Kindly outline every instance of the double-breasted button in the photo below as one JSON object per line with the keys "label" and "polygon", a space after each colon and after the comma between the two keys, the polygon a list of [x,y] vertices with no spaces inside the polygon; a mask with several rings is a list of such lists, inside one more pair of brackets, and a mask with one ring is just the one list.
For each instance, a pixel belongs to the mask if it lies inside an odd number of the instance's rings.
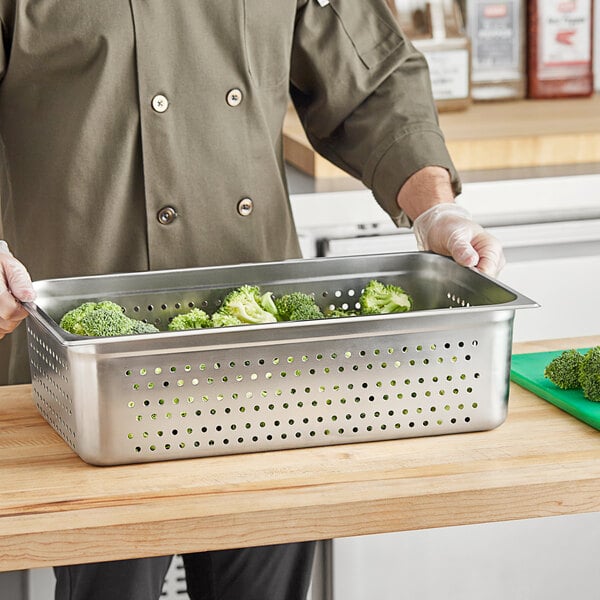
{"label": "double-breasted button", "polygon": [[233,88],[227,92],[226,97],[226,101],[228,105],[232,107],[236,107],[241,104],[243,99],[243,95],[242,91],[238,88]]}
{"label": "double-breasted button", "polygon": [[164,113],[168,109],[169,105],[169,102],[165,95],[160,94],[156,94],[152,99],[151,103],[152,107],[156,112],[160,113]]}
{"label": "double-breasted button", "polygon": [[169,206],[165,206],[158,211],[157,215],[157,219],[161,224],[166,225],[171,224],[178,216],[176,211],[173,207]]}
{"label": "double-breasted button", "polygon": [[237,209],[238,213],[242,216],[247,216],[251,214],[254,208],[254,204],[252,199],[247,197],[240,200],[237,205]]}

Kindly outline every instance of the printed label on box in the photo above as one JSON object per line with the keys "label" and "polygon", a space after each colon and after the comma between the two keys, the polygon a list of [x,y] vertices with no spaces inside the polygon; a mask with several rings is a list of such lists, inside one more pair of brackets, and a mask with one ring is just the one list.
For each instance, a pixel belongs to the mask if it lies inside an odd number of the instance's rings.
{"label": "printed label on box", "polygon": [[458,49],[456,50],[430,51],[422,51],[425,57],[429,66],[433,95],[436,100],[464,99],[469,97],[469,54],[467,49]]}

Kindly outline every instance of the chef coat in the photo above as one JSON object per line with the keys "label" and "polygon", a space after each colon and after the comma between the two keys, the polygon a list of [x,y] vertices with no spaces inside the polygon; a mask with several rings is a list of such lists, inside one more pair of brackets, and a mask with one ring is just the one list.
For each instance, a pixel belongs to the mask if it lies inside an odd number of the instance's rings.
{"label": "chef coat", "polygon": [[438,125],[425,61],[400,31],[383,0],[86,0],[0,0],[2,43],[0,50],[0,184],[3,237],[35,279],[43,278],[284,259],[300,255],[289,203],[282,151],[282,122],[291,96],[311,142],[320,153],[371,188],[378,202],[400,226],[409,222],[396,205],[396,194],[407,177],[426,165],[440,165],[450,171],[456,193],[460,185]]}

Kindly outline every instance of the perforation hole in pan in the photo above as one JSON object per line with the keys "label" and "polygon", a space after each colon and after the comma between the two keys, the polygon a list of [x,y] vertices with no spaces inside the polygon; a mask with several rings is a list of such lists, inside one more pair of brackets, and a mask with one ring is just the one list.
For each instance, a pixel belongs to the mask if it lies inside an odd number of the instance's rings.
{"label": "perforation hole in pan", "polygon": [[215,454],[358,440],[376,436],[388,438],[443,432],[463,427],[477,417],[480,402],[477,391],[481,383],[481,375],[473,359],[480,348],[477,339],[422,344],[367,347],[341,347],[336,351],[319,352],[304,350],[244,358],[224,352],[208,361],[139,366],[123,370],[123,379],[131,393],[127,411],[130,415],[127,442],[136,454],[189,452],[196,449]]}
{"label": "perforation hole in pan", "polygon": [[219,298],[207,298],[199,296],[189,297],[183,298],[179,296],[170,295],[166,295],[160,298],[156,297],[147,302],[136,302],[128,300],[125,298],[118,301],[124,308],[124,313],[133,318],[154,324],[160,329],[166,329],[169,323],[175,315],[188,312],[192,309],[197,308],[209,312],[213,312],[218,308],[219,302]]}
{"label": "perforation hole in pan", "polygon": [[451,307],[471,307],[470,302],[463,297],[449,291],[446,296],[450,304],[448,305]]}
{"label": "perforation hole in pan", "polygon": [[69,369],[68,362],[61,356],[45,341],[38,334],[32,327],[28,325],[28,339],[33,396],[39,410],[56,431],[74,448],[76,435],[72,425],[73,404],[69,389]]}

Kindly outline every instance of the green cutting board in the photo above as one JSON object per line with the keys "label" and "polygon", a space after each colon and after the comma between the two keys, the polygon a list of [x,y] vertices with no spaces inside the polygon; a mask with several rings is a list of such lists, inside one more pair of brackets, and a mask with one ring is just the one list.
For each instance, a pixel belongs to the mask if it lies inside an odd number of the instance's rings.
{"label": "green cutting board", "polygon": [[[596,429],[600,430],[600,402],[595,402],[585,399],[581,390],[562,390],[544,377],[544,370],[551,360],[560,355],[562,351],[513,354],[510,376],[511,380],[580,420],[590,425]],[[586,352],[588,348],[578,349],[582,354]]]}

